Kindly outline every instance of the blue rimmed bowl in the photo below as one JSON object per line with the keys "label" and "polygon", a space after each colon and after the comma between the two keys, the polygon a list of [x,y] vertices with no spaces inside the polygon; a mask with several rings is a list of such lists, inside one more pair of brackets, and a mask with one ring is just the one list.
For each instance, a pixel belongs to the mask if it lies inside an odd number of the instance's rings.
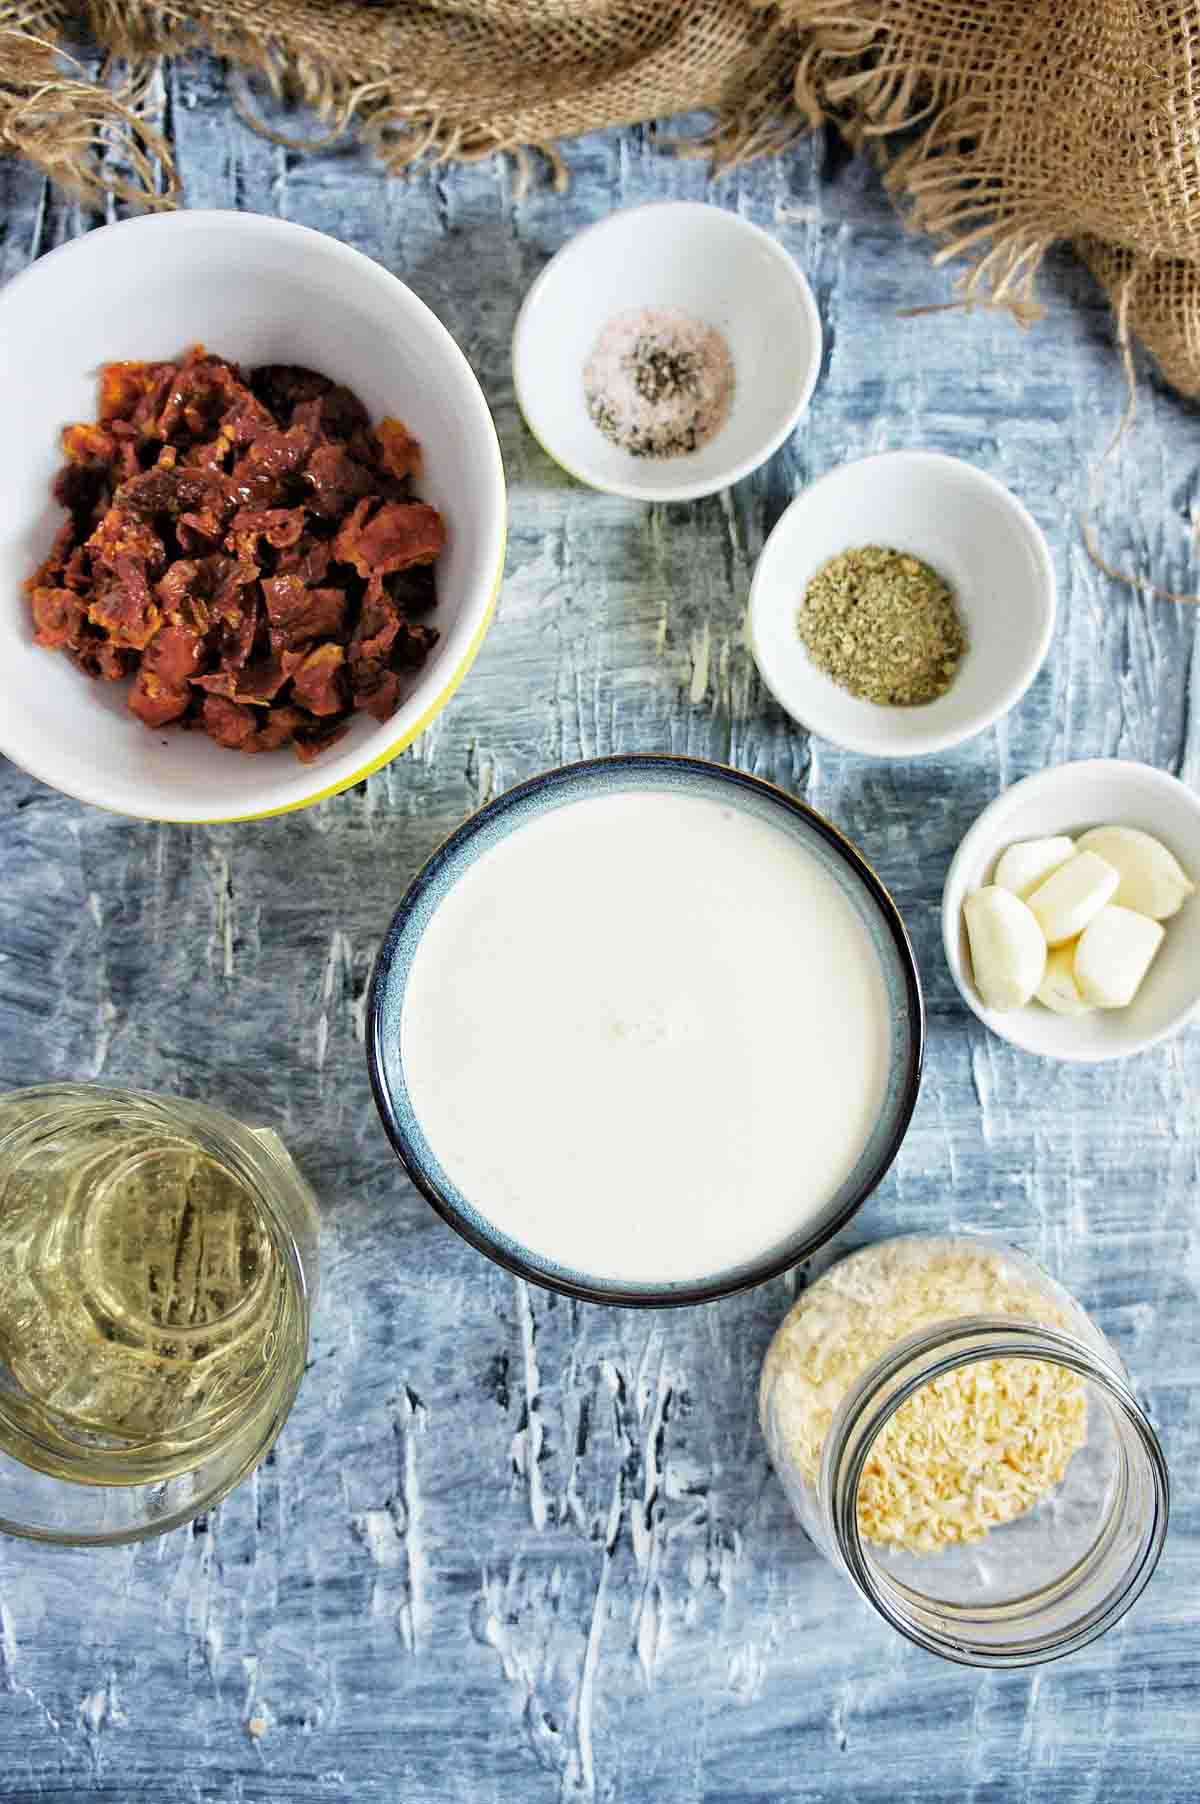
{"label": "blue rimmed bowl", "polygon": [[[374,969],[367,1018],[367,1056],[373,1092],[388,1137],[414,1184],[446,1222],[475,1248],[522,1278],[585,1300],[631,1306],[679,1305],[715,1299],[763,1282],[806,1258],[844,1226],[883,1178],[900,1147],[917,1100],[924,1048],[924,1011],[917,965],[901,916],[884,886],[855,848],[825,819],[804,804],[759,779],[703,760],[653,755],[619,755],[554,769],[517,786],[482,809],[449,837],[412,882],[390,925]],[[857,1163],[815,1216],[806,1208],[802,1225],[747,1263],[672,1282],[639,1282],[568,1268],[533,1246],[518,1243],[489,1218],[487,1197],[464,1195],[431,1145],[414,1106],[404,1059],[402,1026],[409,980],[423,936],[454,886],[488,851],[546,814],[595,796],[659,791],[709,798],[765,822],[808,851],[837,884],[863,923],[879,960],[888,996],[890,1032],[883,1102]]]}

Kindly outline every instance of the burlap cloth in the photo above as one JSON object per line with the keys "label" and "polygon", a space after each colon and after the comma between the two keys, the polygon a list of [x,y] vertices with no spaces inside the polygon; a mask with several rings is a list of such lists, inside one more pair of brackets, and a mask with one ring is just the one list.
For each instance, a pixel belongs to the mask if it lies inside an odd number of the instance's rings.
{"label": "burlap cloth", "polygon": [[[186,0],[94,0],[74,7],[55,0],[0,0],[0,149],[26,156],[57,180],[87,194],[108,186],[158,205],[172,204],[170,156],[156,129],[146,76],[152,57],[208,48],[267,78],[276,91],[316,110],[334,132],[358,132],[394,170],[426,154],[465,158],[554,141],[589,129],[700,109],[715,116],[707,148],[725,160],[776,150],[809,126],[831,117],[858,147],[874,148],[910,224],[940,242],[939,259],[965,255],[964,298],[998,301],[1031,318],[1037,268],[1052,242],[1072,242],[1110,295],[1120,323],[1145,341],[1170,383],[1200,395],[1200,0]],[[80,38],[104,45],[120,60],[109,82],[96,86],[55,51]]]}

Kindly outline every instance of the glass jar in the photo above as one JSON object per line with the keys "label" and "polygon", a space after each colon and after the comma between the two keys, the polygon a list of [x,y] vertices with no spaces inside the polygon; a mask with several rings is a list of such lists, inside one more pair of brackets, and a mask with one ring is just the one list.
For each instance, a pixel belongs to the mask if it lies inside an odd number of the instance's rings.
{"label": "glass jar", "polygon": [[1113,1347],[1069,1294],[1025,1255],[975,1236],[912,1236],[869,1247],[839,1262],[802,1294],[767,1351],[760,1390],[760,1415],[771,1457],[797,1517],[815,1544],[895,1629],[931,1652],[964,1664],[998,1667],[1044,1662],[1083,1647],[1119,1620],[1152,1576],[1167,1531],[1168,1475],[1162,1451]]}
{"label": "glass jar", "polygon": [[251,1129],[206,1105],[114,1088],[64,1085],[0,1094],[0,1531],[48,1541],[89,1545],[133,1541],[166,1531],[210,1508],[264,1457],[287,1417],[304,1371],[317,1277],[317,1203],[276,1133]]}

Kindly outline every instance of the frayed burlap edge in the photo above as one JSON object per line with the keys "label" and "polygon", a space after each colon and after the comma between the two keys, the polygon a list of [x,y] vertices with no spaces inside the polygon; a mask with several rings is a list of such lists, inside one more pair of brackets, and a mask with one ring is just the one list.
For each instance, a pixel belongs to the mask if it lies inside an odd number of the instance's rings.
{"label": "frayed burlap edge", "polygon": [[[872,155],[909,228],[936,241],[935,267],[967,256],[970,263],[958,280],[959,305],[1001,306],[1022,324],[1033,323],[1042,313],[1034,293],[1038,268],[1058,236],[1050,227],[1030,223],[1019,209],[981,191],[971,166],[971,146],[977,144],[989,117],[966,96],[942,96],[932,91],[922,70],[897,68],[878,58],[881,27],[848,0],[813,5],[812,0],[781,0],[807,39],[796,71],[795,104],[813,127],[831,118],[854,149]],[[908,141],[899,149],[887,141],[902,137]]]}
{"label": "frayed burlap edge", "polygon": [[[66,11],[50,0],[0,0],[0,148],[23,156],[66,189],[94,203],[113,193],[135,205],[170,206],[176,195],[170,150],[145,114],[145,95],[159,58],[204,50],[228,60],[236,72],[233,105],[244,122],[271,141],[299,150],[317,150],[351,133],[369,146],[389,172],[400,173],[423,159],[474,161],[505,151],[516,159],[518,191],[528,185],[532,151],[546,156],[557,188],[566,187],[566,170],[553,142],[509,127],[500,110],[490,120],[463,117],[463,108],[431,96],[428,108],[415,104],[413,83],[382,61],[349,78],[330,60],[275,32],[206,14],[202,26],[184,8],[157,0],[89,0],[88,30],[125,72],[121,80],[98,86],[65,72],[62,52],[45,20],[66,27]],[[703,156],[719,166],[781,151],[808,129],[790,103],[798,40],[789,25],[777,20],[737,49],[718,94],[685,93],[686,70],[674,110],[707,109],[715,119],[705,136],[674,145],[683,155]],[[258,118],[250,80],[263,80],[276,100],[306,109],[324,128],[319,137],[291,137]],[[561,133],[631,123],[646,115],[633,106],[620,116],[615,108],[578,123],[564,117]]]}
{"label": "frayed burlap edge", "polygon": [[102,201],[110,194],[137,206],[168,207],[175,203],[176,195],[170,150],[147,116],[147,97],[154,65],[141,64],[122,77],[96,84],[52,41],[24,30],[16,10],[0,5],[0,151],[26,158],[62,187],[89,201]]}
{"label": "frayed burlap edge", "polygon": [[396,173],[427,157],[443,160],[477,161],[498,151],[525,148],[520,141],[483,123],[448,120],[440,111],[414,112],[400,107],[398,80],[384,69],[367,79],[351,80],[326,61],[273,33],[207,22],[202,35],[193,22],[164,5],[144,7],[124,1],[93,0],[92,25],[101,42],[132,65],[158,55],[183,56],[203,49],[230,62],[235,68],[265,80],[275,100],[306,109],[326,128],[320,138],[294,139],[259,120],[244,87],[235,100],[242,121],[267,139],[303,151],[330,145],[351,131],[370,146],[390,172]]}
{"label": "frayed burlap edge", "polygon": [[1187,396],[1200,396],[1200,267],[1179,259],[1163,259],[1093,237],[1072,239],[1044,218],[1032,216],[1019,195],[1000,195],[980,164],[980,145],[986,143],[989,112],[964,93],[938,93],[918,67],[898,67],[881,54],[883,27],[858,0],[759,0],[759,4],[780,6],[806,36],[795,82],[795,104],[812,126],[831,118],[854,148],[873,156],[908,228],[935,241],[934,266],[967,259],[956,284],[959,300],[949,305],[1001,307],[1024,326],[1043,316],[1035,285],[1044,260],[1054,246],[1065,241],[1090,268],[1112,306],[1126,373],[1132,381],[1131,337],[1145,345],[1168,383]]}
{"label": "frayed burlap edge", "polygon": [[[1091,469],[1087,502],[1078,522],[1088,557],[1105,576],[1150,598],[1180,603],[1200,603],[1200,596],[1166,589],[1116,566],[1102,554],[1094,522],[1105,468],[1136,418],[1137,382],[1133,351],[1135,339],[1147,348],[1168,384],[1187,396],[1200,396],[1200,267],[1181,259],[1156,257],[1094,237],[1068,238],[1043,220],[1030,218],[1017,197],[1002,200],[980,174],[977,154],[989,117],[968,95],[938,95],[919,71],[890,66],[879,55],[880,25],[851,11],[855,0],[777,0],[809,34],[796,76],[795,103],[813,126],[832,118],[855,149],[873,156],[908,228],[936,241],[935,266],[967,257],[968,265],[956,282],[960,298],[949,307],[1000,306],[1021,325],[1033,324],[1044,312],[1034,290],[1041,266],[1053,246],[1065,241],[1090,270],[1108,299],[1126,384],[1126,404],[1110,443]],[[894,136],[906,139],[898,150],[887,141]]]}
{"label": "frayed burlap edge", "polygon": [[[443,106],[413,110],[413,88],[382,63],[352,81],[331,62],[274,32],[206,14],[203,24],[168,0],[90,0],[89,19],[97,40],[126,68],[123,79],[96,85],[71,67],[50,35],[29,30],[30,21],[66,23],[68,14],[51,0],[0,0],[0,147],[27,158],[55,181],[93,202],[113,193],[132,204],[167,207],[176,200],[171,152],[148,115],[147,96],[157,57],[209,49],[245,73],[233,92],[238,114],[263,135],[295,149],[314,149],[352,131],[370,145],[387,169],[398,172],[422,159],[473,160],[508,151],[518,158],[518,186],[528,180],[530,148],[545,151],[558,187],[566,174],[552,144],[534,142],[494,122],[458,117]],[[831,118],[856,149],[872,152],[909,227],[937,242],[935,265],[968,258],[953,306],[1001,306],[1023,325],[1040,317],[1034,286],[1041,263],[1058,236],[1050,226],[971,186],[971,146],[985,121],[968,96],[933,95],[919,71],[895,67],[880,52],[880,26],[858,0],[755,0],[764,13],[761,37],[747,49],[744,82],[725,95],[708,134],[676,148],[722,165],[780,152],[806,131]],[[292,138],[256,117],[248,75],[265,80],[275,97],[307,108],[325,128],[321,138]],[[1199,373],[1155,339],[1150,319],[1150,342],[1169,381],[1196,393]],[[1125,273],[1117,250],[1088,259],[1115,304]]]}

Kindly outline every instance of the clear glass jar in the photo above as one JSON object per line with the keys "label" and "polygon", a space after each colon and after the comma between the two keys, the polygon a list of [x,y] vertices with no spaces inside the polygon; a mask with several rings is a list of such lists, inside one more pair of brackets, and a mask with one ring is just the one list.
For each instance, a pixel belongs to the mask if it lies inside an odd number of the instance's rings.
{"label": "clear glass jar", "polygon": [[133,1541],[166,1531],[207,1509],[251,1471],[269,1449],[291,1409],[304,1369],[317,1277],[318,1216],[315,1198],[275,1133],[250,1129],[208,1106],[113,1088],[63,1085],[0,1094],[0,1530],[40,1540],[88,1545]]}
{"label": "clear glass jar", "polygon": [[982,1238],[913,1236],[862,1249],[835,1265],[801,1296],[768,1349],[760,1391],[760,1414],[773,1464],[808,1536],[894,1628],[932,1653],[966,1664],[994,1667],[1027,1665],[1059,1657],[1087,1644],[1118,1621],[1149,1581],[1164,1543],[1168,1511],[1168,1474],[1161,1449],[1114,1349],[1070,1295],[1026,1256]]}

